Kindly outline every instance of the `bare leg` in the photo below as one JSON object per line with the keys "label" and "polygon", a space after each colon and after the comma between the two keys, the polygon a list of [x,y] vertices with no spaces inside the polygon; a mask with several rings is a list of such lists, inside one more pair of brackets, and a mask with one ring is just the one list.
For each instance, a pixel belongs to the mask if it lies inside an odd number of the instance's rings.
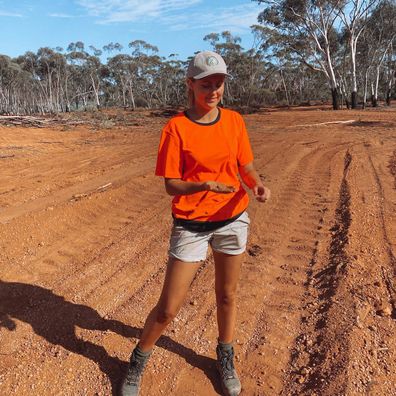
{"label": "bare leg", "polygon": [[241,266],[243,258],[243,254],[237,255],[230,255],[213,251],[215,263],[215,281],[217,308],[217,316],[219,335],[219,341],[226,343],[232,343],[234,336],[234,332],[236,317],[236,302],[237,286],[239,279]]}
{"label": "bare leg", "polygon": [[170,258],[167,269],[163,288],[158,302],[147,317],[139,344],[140,349],[145,352],[151,350],[167,326],[174,318],[177,314],[184,301],[189,288],[196,273],[201,264],[200,262],[194,263],[187,263],[176,259]]}

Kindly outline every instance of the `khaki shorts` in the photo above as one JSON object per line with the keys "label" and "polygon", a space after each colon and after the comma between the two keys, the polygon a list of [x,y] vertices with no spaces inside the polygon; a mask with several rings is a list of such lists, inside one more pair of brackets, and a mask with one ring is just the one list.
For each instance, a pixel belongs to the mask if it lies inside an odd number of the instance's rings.
{"label": "khaki shorts", "polygon": [[214,251],[232,255],[237,255],[243,253],[246,249],[248,229],[250,221],[246,210],[243,214],[231,223],[213,231],[199,232],[195,232],[187,230],[181,226],[173,225],[170,241],[169,255],[184,262],[198,262],[206,259],[209,243]]}

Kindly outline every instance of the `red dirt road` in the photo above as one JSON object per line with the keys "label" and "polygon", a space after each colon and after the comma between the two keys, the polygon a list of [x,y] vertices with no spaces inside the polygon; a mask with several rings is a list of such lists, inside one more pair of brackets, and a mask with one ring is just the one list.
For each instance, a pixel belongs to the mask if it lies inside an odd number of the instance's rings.
{"label": "red dirt road", "polygon": [[[396,110],[334,111],[315,109],[299,109],[288,111],[270,111],[245,117],[256,159],[256,167],[273,194],[268,204],[260,205],[252,200],[249,208],[251,231],[239,289],[236,344],[237,366],[243,385],[243,396],[297,395],[324,396],[347,395],[396,396]],[[170,202],[161,180],[153,175],[160,130],[167,119],[137,112],[135,126],[99,130],[86,127],[44,129],[0,127],[0,395],[114,395],[132,348],[136,343],[146,316],[158,297],[166,266],[168,238],[171,225]],[[196,277],[185,305],[156,348],[143,380],[142,395],[210,396],[221,394],[214,366],[216,331],[213,260],[210,255]]]}

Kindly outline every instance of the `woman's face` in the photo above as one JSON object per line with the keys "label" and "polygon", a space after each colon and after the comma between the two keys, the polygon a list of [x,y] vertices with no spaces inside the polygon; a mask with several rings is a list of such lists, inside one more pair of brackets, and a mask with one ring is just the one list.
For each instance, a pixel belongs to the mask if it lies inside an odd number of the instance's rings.
{"label": "woman's face", "polygon": [[210,110],[214,108],[218,105],[222,98],[224,91],[224,82],[225,76],[220,74],[216,74],[197,80],[188,79],[188,84],[194,95],[194,107],[198,107],[206,110]]}

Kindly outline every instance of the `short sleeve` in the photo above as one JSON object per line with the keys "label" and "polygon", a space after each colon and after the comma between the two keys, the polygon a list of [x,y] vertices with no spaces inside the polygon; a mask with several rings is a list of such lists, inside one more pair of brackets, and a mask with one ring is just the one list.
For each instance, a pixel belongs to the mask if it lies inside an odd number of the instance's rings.
{"label": "short sleeve", "polygon": [[242,117],[238,114],[239,122],[239,131],[240,133],[238,141],[238,151],[237,158],[239,166],[243,166],[253,161],[254,157],[252,151],[245,123]]}
{"label": "short sleeve", "polygon": [[158,151],[156,168],[155,175],[167,178],[182,178],[182,156],[181,143],[179,135],[174,131],[168,123],[164,128],[161,135]]}

